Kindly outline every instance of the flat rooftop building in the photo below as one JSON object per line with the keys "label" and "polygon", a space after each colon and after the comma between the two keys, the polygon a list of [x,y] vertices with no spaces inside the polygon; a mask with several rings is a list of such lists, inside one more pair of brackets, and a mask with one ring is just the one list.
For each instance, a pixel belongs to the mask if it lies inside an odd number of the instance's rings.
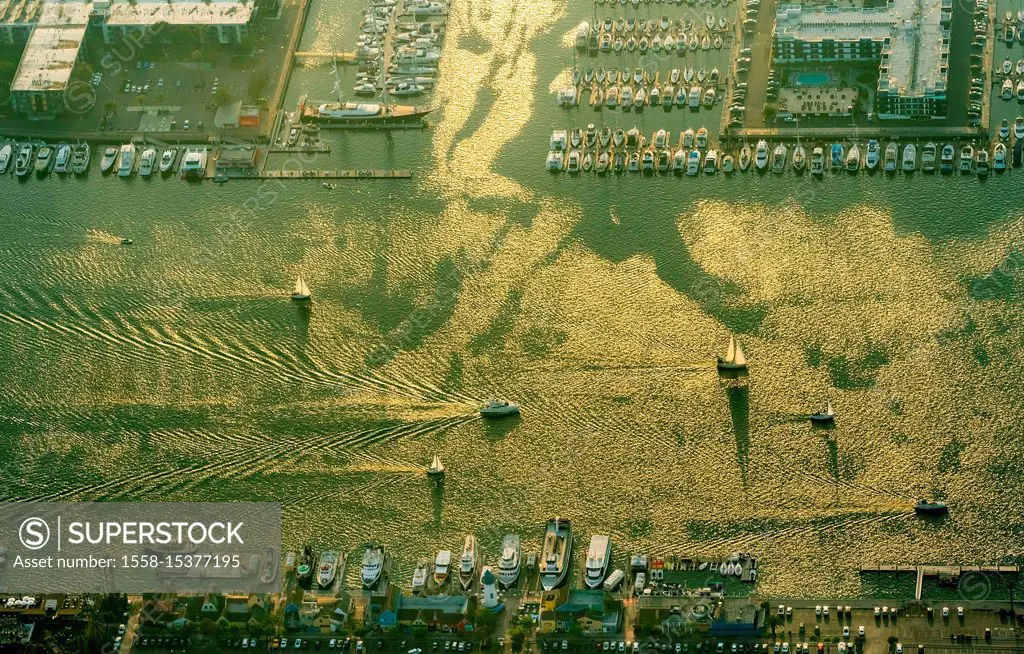
{"label": "flat rooftop building", "polygon": [[778,63],[878,62],[880,75],[877,90],[876,107],[881,118],[894,118],[919,116],[946,117],[947,88],[952,0],[890,0],[884,7],[863,7],[809,6],[797,4],[781,4],[777,9],[774,33],[773,60]]}

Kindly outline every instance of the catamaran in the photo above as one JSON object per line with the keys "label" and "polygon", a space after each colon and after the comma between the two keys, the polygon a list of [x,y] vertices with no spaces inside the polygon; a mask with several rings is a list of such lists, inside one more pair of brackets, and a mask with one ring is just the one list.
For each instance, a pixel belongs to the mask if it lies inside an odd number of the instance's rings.
{"label": "catamaran", "polygon": [[729,343],[725,357],[718,357],[716,366],[720,370],[747,370],[748,366],[746,358],[739,344],[735,341],[734,337],[730,335]]}

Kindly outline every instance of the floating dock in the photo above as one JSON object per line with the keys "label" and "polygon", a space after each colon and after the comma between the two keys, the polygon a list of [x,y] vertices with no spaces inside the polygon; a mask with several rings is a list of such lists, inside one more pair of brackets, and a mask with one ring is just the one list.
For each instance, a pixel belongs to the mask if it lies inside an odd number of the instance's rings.
{"label": "floating dock", "polygon": [[860,565],[860,574],[873,573],[915,573],[917,576],[915,588],[915,600],[921,601],[924,577],[943,577],[951,579],[958,579],[966,574],[974,573],[1008,575],[1019,576],[1019,567],[1015,565],[961,566],[916,565],[898,565],[873,563]]}
{"label": "floating dock", "polygon": [[412,172],[407,169],[349,169],[345,170],[266,170],[257,175],[251,176],[233,177],[230,179],[316,179],[320,180],[337,179],[412,179]]}

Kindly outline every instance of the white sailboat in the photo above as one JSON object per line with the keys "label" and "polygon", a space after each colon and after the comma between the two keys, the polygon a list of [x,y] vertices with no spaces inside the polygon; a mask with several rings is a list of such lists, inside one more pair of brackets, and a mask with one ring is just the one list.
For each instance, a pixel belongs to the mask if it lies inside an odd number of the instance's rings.
{"label": "white sailboat", "polygon": [[431,477],[442,477],[445,473],[445,468],[438,455],[434,455],[433,460],[427,471],[427,475]]}
{"label": "white sailboat", "polygon": [[311,291],[303,278],[300,274],[297,278],[291,298],[296,301],[305,301],[311,299]]}
{"label": "white sailboat", "polygon": [[810,421],[817,423],[828,423],[833,421],[835,416],[834,409],[830,399],[826,399],[822,408],[819,412],[810,415]]}
{"label": "white sailboat", "polygon": [[735,341],[734,337],[730,335],[729,343],[725,357],[717,357],[717,368],[720,370],[747,370],[747,360],[739,344]]}

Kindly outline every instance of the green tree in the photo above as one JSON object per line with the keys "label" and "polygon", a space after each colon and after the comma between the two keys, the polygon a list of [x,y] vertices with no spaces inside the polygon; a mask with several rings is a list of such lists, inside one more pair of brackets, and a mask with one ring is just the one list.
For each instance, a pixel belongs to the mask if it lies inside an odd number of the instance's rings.
{"label": "green tree", "polygon": [[215,96],[215,102],[218,107],[221,107],[229,104],[232,102],[233,98],[230,92],[226,88],[222,87],[218,89],[218,90]]}
{"label": "green tree", "polygon": [[266,72],[261,71],[254,74],[249,80],[247,89],[249,97],[253,100],[256,100],[263,92],[269,81],[269,78]]}

